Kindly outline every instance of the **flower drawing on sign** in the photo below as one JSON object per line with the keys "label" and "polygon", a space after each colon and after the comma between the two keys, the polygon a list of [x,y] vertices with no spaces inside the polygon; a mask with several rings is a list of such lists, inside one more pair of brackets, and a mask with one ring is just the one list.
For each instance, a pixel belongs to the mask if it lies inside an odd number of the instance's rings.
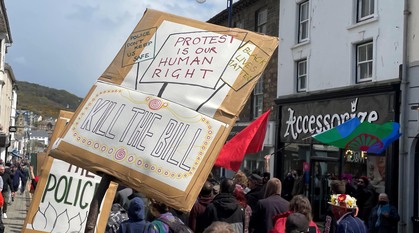
{"label": "flower drawing on sign", "polygon": [[49,202],[47,206],[44,210],[39,206],[38,210],[32,219],[32,223],[31,229],[46,232],[83,232],[83,227],[87,219],[88,211],[86,211],[83,214],[79,212],[74,216],[69,216],[68,210],[65,210],[60,213],[57,212],[56,208]]}

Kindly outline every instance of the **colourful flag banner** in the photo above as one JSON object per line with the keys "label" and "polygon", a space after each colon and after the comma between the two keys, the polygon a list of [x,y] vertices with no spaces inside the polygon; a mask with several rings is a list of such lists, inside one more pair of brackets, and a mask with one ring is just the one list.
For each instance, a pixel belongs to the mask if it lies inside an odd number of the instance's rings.
{"label": "colourful flag banner", "polygon": [[219,154],[215,163],[215,167],[216,166],[222,167],[236,172],[239,170],[244,157],[247,154],[259,152],[262,148],[267,128],[267,124],[271,110],[268,110],[248,126],[232,138],[224,145]]}
{"label": "colourful flag banner", "polygon": [[376,124],[365,121],[361,123],[359,119],[356,117],[340,125],[331,129],[312,136],[316,140],[325,144],[348,150],[363,151],[369,153],[380,154],[393,142],[398,139],[401,135],[399,132],[400,125],[396,122],[389,122],[382,124]]}

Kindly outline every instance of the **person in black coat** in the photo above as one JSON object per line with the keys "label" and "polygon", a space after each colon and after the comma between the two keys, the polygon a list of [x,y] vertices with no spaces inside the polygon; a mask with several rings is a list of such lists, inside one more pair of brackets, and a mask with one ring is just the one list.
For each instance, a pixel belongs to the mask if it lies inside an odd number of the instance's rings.
{"label": "person in black coat", "polygon": [[234,228],[237,233],[244,233],[245,211],[244,207],[238,202],[233,193],[235,189],[235,185],[233,180],[227,178],[221,181],[220,188],[220,193],[214,197],[213,202],[207,206],[203,215],[203,219],[206,221],[202,224],[204,229],[211,225],[215,221],[227,222]]}
{"label": "person in black coat", "polygon": [[253,210],[256,206],[256,204],[259,200],[264,198],[264,188],[262,182],[263,182],[263,178],[257,174],[253,173],[255,174],[251,174],[248,178],[248,186],[251,190],[247,193],[245,197],[246,197],[247,203],[252,209]]}
{"label": "person in black coat", "polygon": [[268,182],[266,187],[265,198],[258,201],[255,208],[256,209],[252,209],[252,215],[249,228],[251,233],[253,228],[253,233],[265,233],[270,231],[274,227],[273,217],[281,213],[283,213],[289,210],[289,202],[281,197],[282,186],[281,181],[277,178],[271,178]]}
{"label": "person in black coat", "polygon": [[14,196],[15,191],[14,189],[11,171],[10,172],[10,167],[7,167],[7,170],[6,167],[4,165],[0,165],[0,176],[2,177],[3,181],[3,186],[2,193],[4,200],[4,204],[2,208],[3,218],[6,219],[7,217],[7,207],[10,200],[9,199],[9,192],[11,192],[11,196]]}
{"label": "person in black coat", "polygon": [[369,217],[369,222],[368,227],[370,233],[397,233],[397,228],[398,222],[400,221],[400,217],[397,210],[394,206],[389,204],[389,199],[387,193],[380,193],[378,199],[378,204],[373,208]]}

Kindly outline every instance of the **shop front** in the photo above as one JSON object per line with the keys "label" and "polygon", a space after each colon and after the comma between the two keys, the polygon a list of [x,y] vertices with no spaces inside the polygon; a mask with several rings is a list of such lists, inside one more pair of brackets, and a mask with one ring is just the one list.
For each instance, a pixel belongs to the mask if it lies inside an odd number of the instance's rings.
{"label": "shop front", "polygon": [[[380,124],[391,121],[398,121],[399,113],[399,95],[397,85],[384,85],[384,86],[359,89],[344,89],[340,91],[309,95],[278,98],[276,102],[279,108],[279,121],[278,138],[275,171],[275,175],[285,181],[287,175],[294,175],[293,189],[285,188],[290,195],[303,194],[309,197],[313,208],[313,215],[316,221],[320,221],[324,219],[330,195],[330,182],[335,179],[346,180],[356,189],[356,181],[362,176],[367,176],[377,193],[386,192],[394,203],[397,204],[397,189],[392,187],[397,187],[398,161],[398,148],[397,141],[392,144],[380,155],[370,154],[360,151],[347,150],[328,145],[322,144],[313,139],[312,135],[325,131],[343,123],[355,116],[359,117],[361,121],[367,121],[373,123]],[[283,187],[291,185],[283,181]]]}

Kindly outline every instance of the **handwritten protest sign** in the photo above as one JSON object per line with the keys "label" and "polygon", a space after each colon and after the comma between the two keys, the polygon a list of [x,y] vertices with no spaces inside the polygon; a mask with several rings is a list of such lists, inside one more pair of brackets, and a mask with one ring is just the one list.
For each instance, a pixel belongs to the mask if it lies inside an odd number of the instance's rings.
{"label": "handwritten protest sign", "polygon": [[179,210],[190,210],[213,165],[216,158],[237,118],[278,44],[278,38],[263,35],[240,29],[231,29],[152,10],[147,10],[110,65],[93,86],[77,110],[69,125],[54,145],[50,155],[97,173],[109,174],[120,182]]}
{"label": "handwritten protest sign", "polygon": [[[47,156],[43,162],[40,178],[30,206],[28,212],[22,232],[84,232],[91,201],[99,183],[102,178],[82,168],[73,165],[58,159]],[[96,232],[104,232],[112,203],[116,192],[117,184],[112,183],[107,192],[102,206],[102,210],[99,217]],[[60,110],[60,117],[57,121],[51,140],[55,140],[61,131],[63,131],[66,124],[74,113]]]}

